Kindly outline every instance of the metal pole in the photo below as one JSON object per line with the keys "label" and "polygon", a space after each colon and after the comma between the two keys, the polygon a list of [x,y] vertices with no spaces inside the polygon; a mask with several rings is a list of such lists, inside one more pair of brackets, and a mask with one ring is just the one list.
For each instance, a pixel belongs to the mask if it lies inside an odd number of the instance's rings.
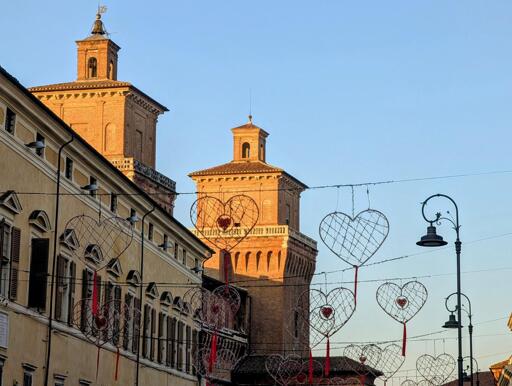
{"label": "metal pole", "polygon": [[470,363],[471,381],[471,386],[474,386],[474,382],[473,365],[473,341],[472,337],[473,329],[471,314],[470,312],[469,317],[469,319],[470,323],[468,327],[470,342],[469,340],[470,348]]}
{"label": "metal pole", "polygon": [[55,278],[58,231],[58,223],[60,204],[60,191],[61,169],[61,158],[62,150],[74,140],[74,136],[72,136],[70,140],[60,146],[58,153],[57,178],[55,211],[54,226],[53,248],[52,261],[52,266],[50,292],[50,306],[48,318],[49,319],[48,323],[47,338],[48,341],[45,362],[45,367],[44,386],[48,386],[49,378],[49,372],[52,342],[53,312]]}
{"label": "metal pole", "polygon": [[137,349],[136,366],[136,376],[135,385],[138,386],[139,384],[140,358],[141,343],[140,339],[141,335],[141,324],[143,315],[142,314],[143,292],[143,287],[144,281],[143,277],[144,261],[144,219],[156,209],[154,205],[151,210],[150,210],[144,214],[141,220],[141,243],[140,266],[140,270],[141,282],[139,290],[139,297],[140,299],[138,313],[139,311],[138,329],[138,333],[137,337],[138,341]]}
{"label": "metal pole", "polygon": [[[457,307],[458,329],[458,385],[463,386],[463,369],[462,346],[462,337],[461,308],[461,280],[460,263],[461,247],[461,243],[459,237],[459,231],[457,227],[457,238],[455,242],[456,251],[457,259]],[[458,220],[457,225],[458,227]]]}

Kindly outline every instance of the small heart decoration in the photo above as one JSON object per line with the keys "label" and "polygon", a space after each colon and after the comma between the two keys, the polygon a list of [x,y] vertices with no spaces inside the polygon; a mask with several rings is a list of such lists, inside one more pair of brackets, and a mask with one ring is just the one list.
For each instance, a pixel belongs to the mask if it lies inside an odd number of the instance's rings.
{"label": "small heart decoration", "polygon": [[424,380],[421,380],[417,382],[413,380],[407,379],[401,383],[400,386],[434,386],[433,384],[428,381]]}
{"label": "small heart decoration", "polygon": [[408,303],[408,302],[407,298],[403,297],[399,297],[396,299],[396,303],[403,309],[405,308]]}
{"label": "small heart decoration", "polygon": [[428,354],[425,354],[419,357],[416,362],[416,369],[423,379],[434,385],[440,385],[446,382],[455,369],[456,367],[456,361],[451,355],[444,353],[435,357]]}
{"label": "small heart decoration", "polygon": [[241,242],[244,238],[248,236],[257,223],[259,216],[259,210],[255,201],[250,197],[246,195],[235,195],[224,202],[213,196],[204,196],[197,199],[191,207],[190,214],[191,220],[199,234],[205,239],[217,248],[228,252]]}
{"label": "small heart decoration", "polygon": [[363,346],[352,344],[344,348],[343,352],[343,356],[350,359],[356,363],[348,362],[349,366],[353,368],[353,371],[360,375],[368,374],[371,370],[369,369],[379,369],[378,366],[381,360],[382,355],[382,351],[380,347],[374,344],[369,344]]}
{"label": "small heart decoration", "polygon": [[411,319],[419,312],[426,302],[428,296],[428,292],[425,286],[421,283],[417,281],[411,281],[406,283],[401,287],[395,283],[387,282],[381,285],[377,290],[376,296],[379,306],[391,317],[401,323],[406,323]]}
{"label": "small heart decoration", "polygon": [[325,216],[322,220],[319,227],[319,234],[322,241],[334,254],[347,263],[352,266],[362,266],[375,254],[387,238],[389,231],[389,223],[385,215],[377,210],[368,209],[358,213],[354,218],[342,212],[333,212]]}
{"label": "small heart decoration", "polygon": [[268,374],[281,386],[287,386],[295,383],[302,372],[303,368],[303,361],[298,355],[289,355],[271,354],[266,357],[265,366]]}
{"label": "small heart decoration", "polygon": [[344,378],[338,377],[334,377],[329,379],[329,381],[328,385],[335,386],[361,386],[362,384],[361,380],[355,377]]}
{"label": "small heart decoration", "polygon": [[344,326],[352,316],[356,307],[353,292],[346,288],[340,287],[332,290],[326,294],[322,291],[317,289],[312,289],[305,291],[299,296],[297,304],[297,309],[306,309],[309,304],[309,313],[305,312],[298,313],[306,322],[310,327],[325,337],[330,337]]}
{"label": "small heart decoration", "polygon": [[327,319],[329,319],[333,313],[333,308],[329,306],[325,306],[321,308],[321,312],[323,316]]}
{"label": "small heart decoration", "polygon": [[72,218],[68,221],[65,227],[64,233],[74,232],[78,246],[76,249],[71,249],[72,253],[78,258],[82,260],[91,259],[101,268],[113,259],[115,259],[122,255],[129,247],[133,239],[133,228],[128,220],[118,217],[111,217],[99,221],[87,215],[80,215]]}
{"label": "small heart decoration", "polygon": [[388,380],[401,368],[405,361],[406,357],[402,355],[402,347],[396,344],[390,344],[382,348],[381,355],[381,359],[378,365],[378,369],[383,373],[383,379]]}

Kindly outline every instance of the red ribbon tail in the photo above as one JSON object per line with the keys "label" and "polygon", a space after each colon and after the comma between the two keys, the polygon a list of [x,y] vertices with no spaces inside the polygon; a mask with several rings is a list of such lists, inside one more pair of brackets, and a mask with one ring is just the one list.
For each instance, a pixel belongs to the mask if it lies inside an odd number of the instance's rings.
{"label": "red ribbon tail", "polygon": [[98,347],[97,350],[96,368],[96,381],[98,377],[99,366],[100,354],[100,347]]}
{"label": "red ribbon tail", "polygon": [[326,353],[325,364],[325,370],[324,370],[326,378],[327,377],[329,377],[330,369],[330,341],[328,336],[327,339]]}
{"label": "red ribbon tail", "polygon": [[358,278],[358,272],[359,268],[358,266],[354,266],[355,270],[354,287],[354,303],[356,306],[357,302],[357,296]]}
{"label": "red ribbon tail", "polygon": [[92,302],[92,315],[96,317],[98,313],[98,298],[97,277],[97,273],[98,272],[94,271],[93,279],[93,283]]}
{"label": "red ribbon tail", "polygon": [[214,363],[216,362],[217,356],[217,336],[215,333],[212,337],[210,353],[208,368],[208,373],[212,373],[213,371]]}
{"label": "red ribbon tail", "polygon": [[120,352],[119,348],[117,348],[116,357],[115,374],[115,381],[119,380],[118,379],[119,364],[120,356]]}
{"label": "red ribbon tail", "polygon": [[309,354],[309,360],[308,377],[308,383],[312,385],[313,383],[313,360],[312,351],[310,347]]}
{"label": "red ribbon tail", "polygon": [[406,322],[404,322],[403,325],[403,334],[402,351],[402,356],[406,357],[406,345],[407,337]]}
{"label": "red ribbon tail", "polygon": [[366,381],[366,377],[365,375],[361,375],[360,378],[360,382],[361,386],[364,386]]}
{"label": "red ribbon tail", "polygon": [[224,268],[224,274],[225,282],[226,286],[229,285],[229,275],[230,269],[231,257],[229,252],[225,250],[223,250]]}

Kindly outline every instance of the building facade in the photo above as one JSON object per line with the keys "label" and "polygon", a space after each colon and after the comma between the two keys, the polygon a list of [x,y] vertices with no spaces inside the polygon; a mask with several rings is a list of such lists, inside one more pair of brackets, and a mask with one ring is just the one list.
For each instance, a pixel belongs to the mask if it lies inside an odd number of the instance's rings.
{"label": "building facade", "polygon": [[[106,158],[99,153],[99,143],[89,144],[88,131],[77,126],[73,130],[53,112],[55,106],[46,107],[41,101],[45,96],[32,94],[0,67],[0,378],[0,385],[134,385],[138,374],[139,385],[196,385],[199,381],[192,364],[198,332],[182,296],[188,288],[202,285],[201,266],[213,251],[170,215],[168,208],[164,208],[125,172],[112,165],[114,155],[138,158],[140,154],[117,148]],[[120,105],[130,103],[142,109],[134,100],[142,96],[119,97],[120,87],[91,90],[88,84],[81,97],[65,96],[61,116],[66,119],[67,104],[82,98],[88,100],[93,92],[98,99],[92,104],[107,105],[100,98],[110,98],[113,91]],[[107,54],[98,56],[97,74],[102,76],[102,58],[109,58],[109,77],[116,78],[116,46],[99,38]],[[87,239],[87,234],[69,225],[71,219],[87,217],[95,220],[85,229],[102,239],[102,244]],[[132,235],[129,243],[120,247],[119,240],[106,235],[106,223],[114,218],[117,231]],[[155,116],[162,108],[151,104],[154,111],[143,135],[154,135]],[[129,123],[115,123],[124,138],[129,137],[122,131]],[[154,153],[146,158],[143,152],[141,159],[151,165]],[[108,330],[102,332],[111,314],[113,321]],[[90,121],[98,118],[96,110],[91,110]],[[123,86],[128,94],[136,92],[128,86]],[[71,108],[69,117],[74,117],[77,109]],[[61,195],[55,194],[58,185]]]}
{"label": "building facade", "polygon": [[[281,169],[266,163],[266,140],[268,133],[253,123],[250,116],[248,123],[233,129],[233,160],[225,164],[194,172],[189,175],[196,184],[199,198],[209,196],[226,202],[235,195],[246,195],[253,199],[258,208],[258,219],[246,237],[225,255],[218,246],[211,246],[218,252],[205,263],[206,273],[225,281],[226,272],[233,284],[246,288],[251,299],[250,332],[250,353],[262,355],[285,350],[302,350],[308,347],[309,329],[300,328],[302,320],[309,318],[309,309],[296,310],[297,298],[308,289],[314,272],[317,252],[317,243],[300,232],[300,194],[307,186]],[[195,231],[196,236],[204,239],[209,230]]]}

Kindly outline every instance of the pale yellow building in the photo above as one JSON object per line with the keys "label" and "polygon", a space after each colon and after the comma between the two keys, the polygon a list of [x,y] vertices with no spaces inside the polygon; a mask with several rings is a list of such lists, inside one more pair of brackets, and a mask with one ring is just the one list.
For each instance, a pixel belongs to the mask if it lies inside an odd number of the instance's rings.
{"label": "pale yellow building", "polygon": [[[0,66],[0,377],[2,385],[44,386],[46,376],[50,385],[135,385],[137,354],[140,348],[139,385],[196,385],[198,381],[192,365],[197,330],[181,297],[190,287],[202,285],[200,268],[212,251],[169,214],[171,206],[164,208],[140,186],[130,180],[128,171],[112,166],[115,157],[133,158],[154,167],[154,146],[141,154],[128,142],[126,148],[114,146],[106,158],[99,153],[110,147],[108,133],[106,144],[90,143],[79,135],[110,126],[76,126],[76,131],[66,125],[68,102],[76,108],[78,101],[106,106],[114,99],[126,111],[135,109],[146,110],[142,133],[155,139],[154,122],[164,108],[129,85],[93,89],[91,82],[79,79],[84,85],[83,91],[72,90],[72,95],[51,92],[63,101],[62,114],[55,114],[54,97],[43,93],[32,94]],[[133,225],[133,239],[124,252],[118,241],[112,241],[113,253],[107,246],[102,250],[96,245],[87,245],[85,254],[78,256],[76,251],[86,246],[87,239],[76,236],[75,228],[69,228],[68,221],[79,214],[104,219],[115,216],[121,219],[139,218],[132,226],[122,219],[120,227],[128,234]],[[91,331],[76,324],[90,319],[90,314],[77,314],[77,303],[96,296],[93,287],[95,270],[100,284],[97,298],[101,305],[113,300],[120,306],[122,316],[115,330],[124,332],[103,341],[97,366],[97,347],[87,339]],[[97,76],[116,80],[116,45],[98,38]],[[59,212],[56,220],[59,149],[61,153]],[[119,122],[114,125],[125,138],[128,123]],[[141,220],[144,214],[144,248],[141,249]],[[54,294],[50,292],[53,271],[57,273]],[[97,43],[93,38],[93,43],[79,43],[79,51]],[[130,123],[130,129],[137,130],[139,123],[135,117]],[[89,227],[102,234],[101,224],[94,224]],[[87,116],[92,120],[99,118],[95,109]],[[48,323],[52,316],[51,351]],[[98,191],[84,191],[86,185],[98,187]],[[140,272],[142,250],[144,254],[144,272]],[[140,316],[143,331],[136,332]],[[108,65],[104,65],[101,58],[109,58]],[[143,313],[137,313],[139,303]]]}

